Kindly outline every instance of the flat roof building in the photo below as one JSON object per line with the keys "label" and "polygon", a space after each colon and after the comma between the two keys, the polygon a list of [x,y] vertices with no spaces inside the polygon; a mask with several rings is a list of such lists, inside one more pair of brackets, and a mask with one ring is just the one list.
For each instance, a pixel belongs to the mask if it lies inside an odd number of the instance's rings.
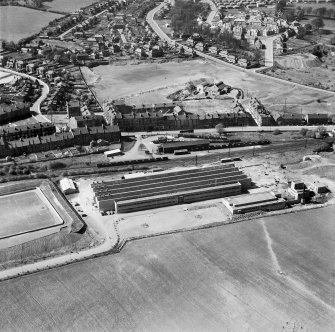
{"label": "flat roof building", "polygon": [[275,210],[284,209],[286,205],[286,201],[279,197],[269,190],[268,192],[264,192],[251,194],[240,195],[233,197],[227,197],[222,199],[223,204],[225,205],[232,214],[239,214],[257,211],[270,211]]}
{"label": "flat roof building", "polygon": [[78,191],[75,184],[73,180],[68,178],[64,178],[62,179],[61,179],[59,184],[60,186],[61,191],[66,195],[75,193]]}
{"label": "flat roof building", "polygon": [[240,194],[242,190],[247,190],[251,185],[251,180],[232,163],[218,166],[214,166],[198,168],[190,168],[186,170],[175,171],[159,172],[144,176],[119,180],[91,184],[99,210],[105,211],[112,210],[119,212],[130,212],[178,204],[188,203],[205,200]]}

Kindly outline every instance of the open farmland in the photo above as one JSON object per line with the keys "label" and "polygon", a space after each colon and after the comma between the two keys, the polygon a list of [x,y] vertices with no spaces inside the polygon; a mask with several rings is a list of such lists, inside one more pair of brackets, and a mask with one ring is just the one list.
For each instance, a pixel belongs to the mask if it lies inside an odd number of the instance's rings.
{"label": "open farmland", "polygon": [[166,97],[173,92],[184,87],[185,82],[204,77],[211,77],[218,81],[220,80],[234,87],[242,88],[247,94],[256,96],[271,110],[281,110],[286,106],[289,111],[301,113],[301,108],[304,113],[325,112],[332,113],[335,102],[335,97],[326,92],[319,91],[315,91],[297,86],[293,83],[276,81],[265,76],[261,77],[250,72],[245,72],[223,65],[215,64],[201,60],[187,61],[179,63],[173,62],[158,64],[148,64],[117,66],[100,66],[93,69],[94,73],[100,77],[93,86],[100,102],[125,97],[126,101],[130,103],[153,103],[169,101]]}
{"label": "open farmland", "polygon": [[44,7],[45,7],[52,10],[64,12],[70,12],[68,13],[75,11],[92,4],[98,2],[98,0],[51,0],[53,1],[44,2]]}
{"label": "open farmland", "polygon": [[13,6],[14,7],[8,6],[0,6],[0,39],[16,42],[23,38],[28,37],[40,31],[42,27],[46,26],[51,21],[62,16],[57,14],[21,7]]}
{"label": "open farmland", "polygon": [[1,330],[29,331],[56,330],[100,331],[105,330],[124,331],[292,331],[299,328],[299,331],[332,331],[335,323],[334,273],[335,245],[335,230],[333,222],[334,207],[268,218],[205,230],[189,232],[142,240],[127,244],[120,254],[108,256],[0,283]]}

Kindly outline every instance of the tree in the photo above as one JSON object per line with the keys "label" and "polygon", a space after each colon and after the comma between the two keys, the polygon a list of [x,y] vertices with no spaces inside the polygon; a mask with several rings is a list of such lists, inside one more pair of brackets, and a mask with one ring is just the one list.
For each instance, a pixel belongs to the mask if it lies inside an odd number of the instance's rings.
{"label": "tree", "polygon": [[312,13],[313,9],[312,7],[309,7],[305,8],[305,10],[306,14],[310,15]]}
{"label": "tree", "polygon": [[304,25],[304,27],[307,33],[312,31],[313,29],[312,25],[309,23],[308,23]]}
{"label": "tree", "polygon": [[275,10],[276,13],[283,12],[286,6],[286,0],[281,0],[277,2]]}
{"label": "tree", "polygon": [[223,124],[221,123],[217,124],[215,127],[216,131],[220,134],[223,134],[224,132],[224,128],[225,128]]}
{"label": "tree", "polygon": [[322,58],[323,56],[323,51],[320,46],[321,45],[318,45],[314,46],[314,47],[312,51],[312,54],[318,57],[318,58]]}
{"label": "tree", "polygon": [[288,22],[293,22],[296,18],[296,14],[294,8],[288,8],[290,9],[286,9],[285,12],[284,16]]}
{"label": "tree", "polygon": [[307,32],[305,28],[303,26],[299,26],[297,30],[296,38],[297,37],[299,39],[303,39]]}
{"label": "tree", "polygon": [[327,8],[325,7],[320,7],[322,8],[318,8],[317,7],[316,12],[319,17],[325,17],[327,12]]}
{"label": "tree", "polygon": [[305,14],[305,13],[304,9],[300,9],[302,10],[297,10],[296,14],[296,18],[299,22],[300,21],[304,18]]}
{"label": "tree", "polygon": [[301,128],[300,133],[302,136],[306,136],[306,133],[309,131],[305,128]]}
{"label": "tree", "polygon": [[316,17],[318,18],[314,18],[311,22],[311,26],[312,25],[314,29],[318,30],[323,27],[324,27],[324,22],[322,18],[320,17]]}
{"label": "tree", "polygon": [[260,49],[256,49],[254,53],[254,60],[258,62],[262,59],[262,51]]}

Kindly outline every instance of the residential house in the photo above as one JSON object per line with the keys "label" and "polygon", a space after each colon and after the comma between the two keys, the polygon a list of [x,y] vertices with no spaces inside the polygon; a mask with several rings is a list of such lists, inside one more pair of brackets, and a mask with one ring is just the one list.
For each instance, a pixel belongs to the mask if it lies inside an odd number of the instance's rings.
{"label": "residential house", "polygon": [[28,125],[24,125],[12,127],[4,127],[0,128],[0,138],[1,138],[5,141],[11,141],[23,138],[26,138],[38,136],[43,136],[50,135],[56,132],[56,128],[54,124],[47,122],[43,123],[39,123]]}
{"label": "residential house", "polygon": [[216,55],[220,52],[220,49],[216,46],[212,46],[208,48],[208,51],[213,54]]}
{"label": "residential house", "polygon": [[79,116],[81,115],[81,111],[80,102],[77,100],[72,100],[68,102],[67,103],[67,110],[68,118]]}
{"label": "residential house", "polygon": [[225,59],[229,56],[227,55],[229,55],[227,50],[223,50],[219,52],[219,56]]}
{"label": "residential house", "polygon": [[318,113],[310,114],[310,113],[305,116],[306,123],[309,125],[324,125],[329,123],[330,121],[329,117],[327,113]]}
{"label": "residential house", "polygon": [[7,104],[0,104],[0,125],[4,125],[14,121],[17,121],[31,116],[29,104],[21,102],[17,102],[9,105]]}
{"label": "residential house", "polygon": [[289,126],[296,125],[304,125],[305,123],[305,116],[301,114],[293,113],[285,113],[279,116],[275,119],[278,125],[280,126],[285,125]]}
{"label": "residential house", "polygon": [[69,127],[74,129],[75,128],[86,127],[84,126],[93,127],[100,126],[104,124],[104,117],[100,115],[90,115],[86,116],[78,116],[70,117],[69,122]]}
{"label": "residential house", "polygon": [[135,53],[134,53],[137,58],[143,58],[147,57],[147,55],[144,49],[139,47],[140,48],[136,48],[135,51]]}

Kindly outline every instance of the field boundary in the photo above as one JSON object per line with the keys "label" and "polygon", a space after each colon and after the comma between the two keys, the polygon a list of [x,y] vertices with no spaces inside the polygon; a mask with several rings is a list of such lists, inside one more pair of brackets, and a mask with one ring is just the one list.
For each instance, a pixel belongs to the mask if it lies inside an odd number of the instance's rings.
{"label": "field boundary", "polygon": [[[77,257],[73,254],[68,255],[69,259],[60,263],[56,263],[52,264],[51,262],[43,268],[33,267],[29,268],[25,270],[25,265],[21,266],[20,268],[16,268],[17,272],[6,275],[6,271],[2,274],[0,274],[0,281],[7,280],[27,275],[34,274],[64,266],[109,255],[114,254],[119,254],[124,247],[129,242],[140,240],[148,238],[168,235],[177,233],[182,232],[188,232],[203,229],[207,229],[216,227],[229,225],[248,220],[255,220],[260,218],[259,216],[255,216],[251,218],[223,224],[222,222],[216,222],[206,225],[196,227],[165,232],[150,235],[146,235],[138,237],[130,237],[122,240],[118,243],[112,248],[87,256],[81,257]],[[282,214],[302,212],[307,210],[321,208],[328,206],[335,205],[331,203],[326,203],[315,206],[311,206],[307,208],[299,210],[274,211],[265,213],[261,218],[266,217],[270,217],[274,215],[278,215]],[[52,259],[42,259],[41,262],[46,264]],[[54,259],[62,258],[62,254],[61,256],[55,258]]]}
{"label": "field boundary", "polygon": [[296,209],[269,211],[270,212],[258,211],[262,213],[240,214],[238,219],[233,217],[226,222],[213,222],[206,225],[201,225],[193,227],[174,230],[156,233],[125,238],[118,242],[115,247],[118,253],[120,253],[127,243],[140,240],[174,234],[212,228],[226,226],[246,221],[253,220],[270,217],[277,215],[283,215],[293,213],[297,213],[315,209],[323,208],[329,206],[335,205],[334,203],[326,203],[322,204],[314,205],[310,206],[306,206],[303,208],[298,210]]}

